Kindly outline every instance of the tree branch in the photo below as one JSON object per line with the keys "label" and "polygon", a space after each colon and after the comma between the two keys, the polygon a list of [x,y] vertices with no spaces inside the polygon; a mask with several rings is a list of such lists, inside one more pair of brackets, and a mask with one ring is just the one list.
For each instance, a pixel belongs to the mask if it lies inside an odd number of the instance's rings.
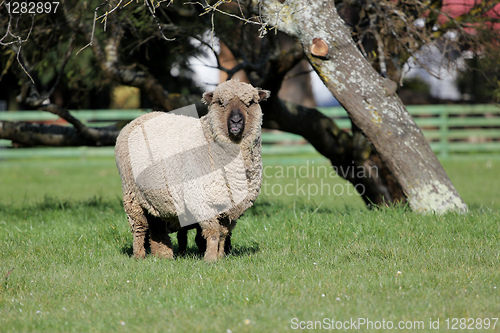
{"label": "tree branch", "polygon": [[115,127],[100,128],[93,129],[99,135],[99,140],[95,141],[85,137],[73,127],[23,122],[18,122],[0,121],[0,139],[6,139],[24,146],[53,146],[58,147],[81,146],[110,146],[115,144],[116,138],[119,132]]}
{"label": "tree branch", "polygon": [[[40,110],[50,112],[61,117],[73,126],[50,125],[30,122],[20,122],[0,121],[0,139],[5,139],[27,146],[55,146],[59,147],[68,146],[114,146],[118,135],[123,123],[119,123],[111,126],[103,127],[89,127],[84,124],[67,110],[54,104],[49,104],[41,107]],[[177,108],[196,103],[196,107],[201,116],[207,113],[207,106],[201,102],[200,96],[196,95],[186,95],[170,94],[164,104],[179,106]]]}

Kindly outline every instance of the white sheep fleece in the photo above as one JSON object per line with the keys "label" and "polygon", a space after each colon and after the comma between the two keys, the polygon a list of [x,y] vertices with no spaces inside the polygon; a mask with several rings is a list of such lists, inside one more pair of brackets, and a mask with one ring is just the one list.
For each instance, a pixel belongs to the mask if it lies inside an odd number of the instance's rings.
{"label": "white sheep fleece", "polygon": [[189,116],[167,113],[160,113],[154,117],[136,127],[129,133],[128,142],[132,172],[136,183],[142,193],[147,193],[153,191],[159,195],[148,195],[148,201],[160,215],[172,214],[171,205],[161,193],[153,190],[165,190],[170,189],[171,196],[181,227],[213,218],[220,214],[228,212],[230,208],[242,202],[248,194],[244,164],[242,155],[239,145],[234,143],[226,143],[208,142],[205,138],[200,120]]}
{"label": "white sheep fleece", "polygon": [[[197,116],[189,117],[173,113],[153,112],[141,116],[124,127],[118,136],[115,151],[116,162],[122,182],[123,202],[134,237],[134,256],[140,258],[145,256],[146,241],[150,235],[151,253],[168,259],[173,257],[172,245],[168,234],[174,232],[191,223],[200,222],[196,225],[206,242],[205,260],[211,261],[224,255],[226,240],[236,224],[236,220],[253,204],[259,194],[262,181],[261,136],[262,112],[258,102],[270,96],[269,92],[255,88],[249,84],[230,80],[220,84],[213,92],[204,94],[203,100],[209,104],[209,113],[198,120]],[[229,137],[227,125],[234,110],[240,110],[245,118],[243,135],[237,141]],[[199,248],[204,244],[196,242]]]}

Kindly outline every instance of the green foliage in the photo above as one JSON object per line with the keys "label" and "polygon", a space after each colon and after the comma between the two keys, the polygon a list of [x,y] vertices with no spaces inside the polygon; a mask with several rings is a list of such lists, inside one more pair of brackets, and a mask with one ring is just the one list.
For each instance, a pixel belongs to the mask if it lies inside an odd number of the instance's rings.
{"label": "green foliage", "polygon": [[498,101],[500,101],[500,80],[497,80],[496,87],[494,91],[494,98]]}
{"label": "green foliage", "polygon": [[405,79],[403,84],[404,88],[416,93],[420,93],[424,94],[427,96],[431,95],[430,94],[430,86],[423,80],[419,77],[415,77],[411,78]]}
{"label": "green foliage", "polygon": [[500,102],[500,59],[495,57],[491,58],[475,56],[474,58],[466,61],[468,68],[460,73],[457,82],[458,87],[462,94],[467,94],[470,100],[479,103],[489,102],[493,100]]}
{"label": "green foliage", "polygon": [[[369,211],[358,205],[357,198],[316,196],[313,200],[298,196],[262,196],[239,222],[233,237],[234,250],[231,256],[214,264],[207,264],[198,257],[191,231],[188,256],[174,260],[162,260],[152,257],[137,261],[131,258],[131,236],[119,198],[120,186],[113,159],[76,160],[2,161],[0,179],[3,189],[0,198],[0,332],[138,331],[145,327],[155,332],[282,332],[290,330],[292,318],[310,320],[364,318],[390,321],[423,321],[428,330],[430,318],[440,318],[442,331],[445,318],[455,317],[476,318],[498,317],[500,306],[498,302],[500,237],[498,191],[492,181],[498,166],[498,160],[445,161],[444,165],[458,189],[472,208],[466,215],[423,216],[400,209],[384,209]],[[296,179],[278,176],[277,167],[284,164],[266,159],[264,165],[276,167],[268,171],[266,181],[272,185],[293,183]],[[301,182],[318,182],[319,178],[303,168]]]}
{"label": "green foliage", "polygon": [[[193,20],[197,15],[194,9],[188,18],[177,14],[178,7],[192,8],[192,5],[173,4],[167,7],[166,4],[157,9],[155,22],[145,3],[127,2],[126,6],[120,6],[105,19],[104,14],[114,8],[109,3],[104,6],[102,1],[69,1],[60,4],[57,13],[36,15],[33,23],[30,15],[21,15],[17,23],[11,27],[11,33],[20,36],[23,40],[20,59],[29,74],[33,79],[39,94],[47,93],[57,83],[55,98],[62,99],[62,107],[73,108],[108,107],[109,98],[103,98],[100,105],[90,105],[91,101],[97,101],[93,94],[106,94],[115,84],[120,84],[119,80],[105,71],[96,54],[96,50],[87,44],[92,40],[93,45],[98,46],[103,54],[114,38],[121,38],[117,49],[120,65],[139,70],[146,70],[170,92],[182,92],[186,89],[195,94],[197,90],[192,81],[192,73],[187,63],[190,56],[200,54],[200,50],[189,42],[189,38],[201,35],[207,28],[202,20]],[[18,78],[20,83],[13,92],[20,95],[23,82],[32,82],[17,61],[17,49],[10,46],[0,46],[0,50],[5,56],[0,58],[0,88],[13,85],[2,78],[8,72]],[[0,26],[8,27],[9,16],[4,14],[3,5],[0,9]],[[162,24],[163,34],[175,40],[167,41],[161,36],[157,23]],[[97,7],[98,19],[92,36],[94,11]],[[181,75],[173,76],[170,72],[173,67],[179,68]],[[4,43],[11,42],[10,34],[6,36]],[[64,5],[69,10],[63,11]],[[71,22],[76,22],[77,29]],[[68,62],[63,67],[66,57]],[[110,27],[120,27],[114,30]]]}
{"label": "green foliage", "polygon": [[480,103],[495,100],[500,103],[500,50],[499,46],[500,40],[500,32],[486,29],[478,31],[478,39],[483,40],[487,40],[490,42],[482,44],[479,49],[474,49],[473,57],[465,60],[466,70],[460,72],[457,80],[457,84],[461,92],[469,95],[471,100]]}

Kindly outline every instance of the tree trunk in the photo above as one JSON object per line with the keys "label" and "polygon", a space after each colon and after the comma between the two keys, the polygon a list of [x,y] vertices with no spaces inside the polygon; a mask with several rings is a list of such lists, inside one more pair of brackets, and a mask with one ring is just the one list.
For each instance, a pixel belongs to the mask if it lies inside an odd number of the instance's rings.
{"label": "tree trunk", "polygon": [[298,39],[302,45],[306,57],[327,87],[347,111],[354,125],[361,130],[371,142],[403,190],[410,206],[414,211],[443,213],[449,211],[466,211],[467,207],[459,195],[418,127],[395,92],[396,83],[379,75],[362,55],[354,43],[350,34],[336,10],[334,2],[329,0],[289,1],[284,5],[274,0],[254,1],[267,24]]}

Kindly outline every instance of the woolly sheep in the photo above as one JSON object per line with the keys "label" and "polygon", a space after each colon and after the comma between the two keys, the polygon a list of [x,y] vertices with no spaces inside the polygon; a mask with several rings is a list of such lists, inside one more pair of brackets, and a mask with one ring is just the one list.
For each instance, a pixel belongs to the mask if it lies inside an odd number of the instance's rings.
{"label": "woolly sheep", "polygon": [[[144,258],[149,237],[151,254],[161,257],[174,258],[169,233],[178,231],[179,253],[186,250],[186,230],[195,227],[202,233],[195,238],[200,251],[205,249],[204,260],[212,261],[225,255],[226,242],[239,217],[251,206],[259,194],[262,180],[261,137],[262,112],[258,103],[269,96],[269,91],[257,89],[247,83],[231,80],[221,84],[212,92],[204,93],[202,101],[209,105],[207,115],[199,118],[170,113],[152,112],[141,116],[125,126],[118,136],[115,149],[116,162],[122,182],[123,202],[133,236],[133,255],[138,258]],[[188,221],[200,223],[186,225]]]}

